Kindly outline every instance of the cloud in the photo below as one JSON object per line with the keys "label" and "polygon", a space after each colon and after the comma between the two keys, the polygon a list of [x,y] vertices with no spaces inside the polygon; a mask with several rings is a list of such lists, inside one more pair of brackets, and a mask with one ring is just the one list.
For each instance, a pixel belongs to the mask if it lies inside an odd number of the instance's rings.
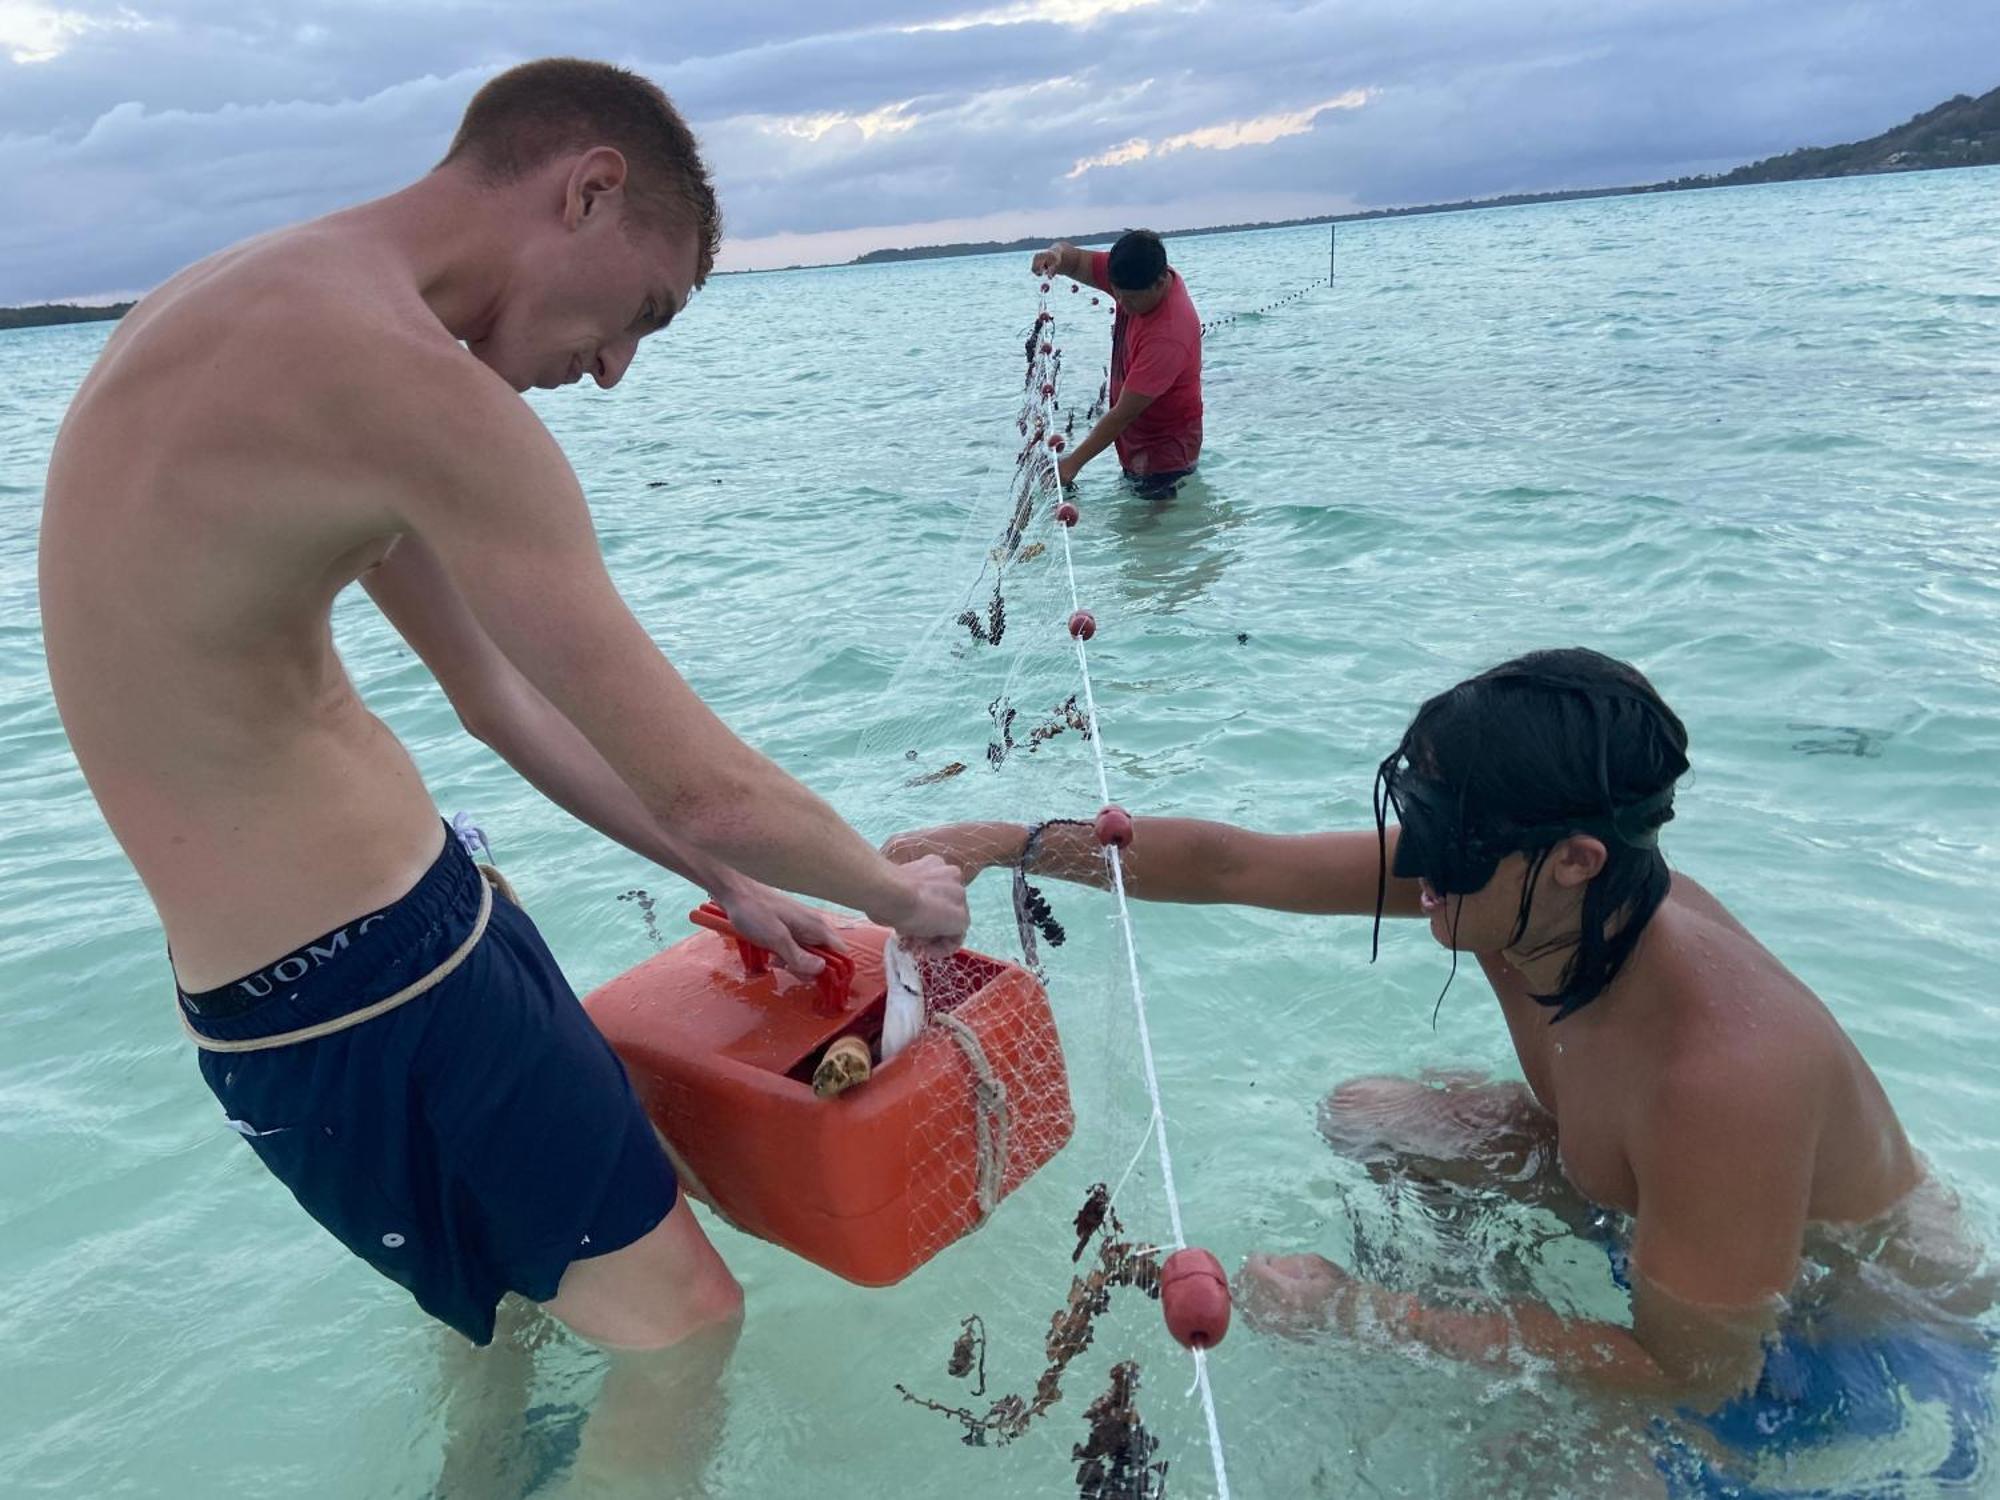
{"label": "cloud", "polygon": [[137,30],[145,23],[126,10],[106,17],[29,0],[0,0],[0,49],[14,65],[29,66],[53,60],[69,49],[78,38],[96,30]]}
{"label": "cloud", "polygon": [[231,105],[212,112],[154,111],[132,101],[101,115],[79,139],[52,147],[47,138],[0,137],[0,261],[17,285],[0,285],[0,302],[29,301],[146,287],[219,246],[381,191],[428,170],[477,80],[418,78],[356,102]]}
{"label": "cloud", "polygon": [[880,135],[898,133],[916,128],[918,120],[909,113],[912,101],[902,101],[859,113],[839,110],[829,110],[803,114],[750,118],[756,129],[817,143],[836,130],[853,130],[865,141]]}
{"label": "cloud", "polygon": [[1079,159],[1066,175],[1073,179],[1096,167],[1117,167],[1183,150],[1232,150],[1263,145],[1310,130],[1320,114],[1330,110],[1360,109],[1371,97],[1370,89],[1353,89],[1333,98],[1301,109],[1270,113],[1248,119],[1224,122],[1174,134],[1155,142],[1133,139],[1094,156]]}
{"label": "cloud", "polygon": [[942,19],[910,23],[897,29],[909,32],[964,30],[968,28],[1036,22],[1048,22],[1074,26],[1087,26],[1103,18],[1158,6],[1163,0],[1020,0],[1014,3]]}
{"label": "cloud", "polygon": [[1551,0],[1527,9],[1474,0],[995,0],[820,0],[673,8],[629,0],[551,7],[539,0],[407,0],[394,7],[307,0],[0,0],[0,304],[147,286],[232,239],[393,189],[429,168],[477,84],[510,62],[555,52],[607,57],[657,77],[694,122],[717,174],[729,233],[724,266],[798,259],[798,248],[924,242],[946,224],[1007,223],[1026,233],[1268,217],[1275,203],[1292,213],[1653,179],[1875,132],[1955,92],[1993,87],[2000,7],[1949,1],[1856,0],[1833,8],[1815,0]]}

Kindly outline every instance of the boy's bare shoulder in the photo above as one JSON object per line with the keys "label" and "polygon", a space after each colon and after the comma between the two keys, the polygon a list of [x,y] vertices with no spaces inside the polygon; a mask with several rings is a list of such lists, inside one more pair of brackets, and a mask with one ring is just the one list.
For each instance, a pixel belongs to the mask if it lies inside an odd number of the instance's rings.
{"label": "boy's bare shoulder", "polygon": [[1739,1092],[1746,1096],[1810,1095],[1835,1057],[1826,1012],[1809,990],[1707,891],[1677,873],[1670,898],[1646,933],[1654,945],[1647,975],[1678,1022],[1664,1035],[1659,1078],[1698,1109],[1719,1107],[1720,1097]]}

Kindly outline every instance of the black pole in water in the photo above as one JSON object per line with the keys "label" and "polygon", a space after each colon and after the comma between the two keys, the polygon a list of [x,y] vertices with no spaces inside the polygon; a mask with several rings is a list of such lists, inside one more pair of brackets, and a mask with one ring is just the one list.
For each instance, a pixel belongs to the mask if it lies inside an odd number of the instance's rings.
{"label": "black pole in water", "polygon": [[1335,249],[1337,233],[1337,224],[1329,224],[1329,283],[1333,279],[1335,270]]}

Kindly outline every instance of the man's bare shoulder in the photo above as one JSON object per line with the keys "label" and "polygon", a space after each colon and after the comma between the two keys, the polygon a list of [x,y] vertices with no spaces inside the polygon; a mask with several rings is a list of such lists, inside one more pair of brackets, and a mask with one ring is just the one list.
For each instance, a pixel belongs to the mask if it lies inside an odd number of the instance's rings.
{"label": "man's bare shoulder", "polygon": [[544,496],[576,484],[560,450],[525,401],[460,343],[425,302],[406,264],[367,240],[306,225],[226,251],[184,272],[143,301],[110,344],[73,404],[51,471],[50,506],[58,514],[77,509],[80,520],[110,512],[105,496],[125,496],[121,515],[146,506],[226,527],[248,509],[264,522],[245,536],[282,537],[283,548],[339,558],[383,535],[477,521],[509,495]]}
{"label": "man's bare shoulder", "polygon": [[311,444],[341,445],[365,436],[368,454],[400,463],[432,446],[440,417],[524,413],[506,384],[470,355],[427,307],[405,268],[364,239],[307,225],[237,246],[191,268],[142,301],[107,352],[96,378],[116,391],[157,390],[163,382],[183,382],[177,402],[186,418],[207,410],[237,423],[253,413],[268,441],[292,431]]}

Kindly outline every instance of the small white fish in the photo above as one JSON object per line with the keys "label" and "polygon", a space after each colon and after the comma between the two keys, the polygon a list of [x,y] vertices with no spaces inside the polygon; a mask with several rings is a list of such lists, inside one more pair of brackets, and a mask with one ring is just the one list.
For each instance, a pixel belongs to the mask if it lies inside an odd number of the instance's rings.
{"label": "small white fish", "polygon": [[887,990],[883,1032],[880,1050],[880,1061],[885,1064],[912,1041],[923,1028],[925,1017],[921,978],[916,962],[902,947],[900,940],[892,937],[883,947],[884,967]]}

